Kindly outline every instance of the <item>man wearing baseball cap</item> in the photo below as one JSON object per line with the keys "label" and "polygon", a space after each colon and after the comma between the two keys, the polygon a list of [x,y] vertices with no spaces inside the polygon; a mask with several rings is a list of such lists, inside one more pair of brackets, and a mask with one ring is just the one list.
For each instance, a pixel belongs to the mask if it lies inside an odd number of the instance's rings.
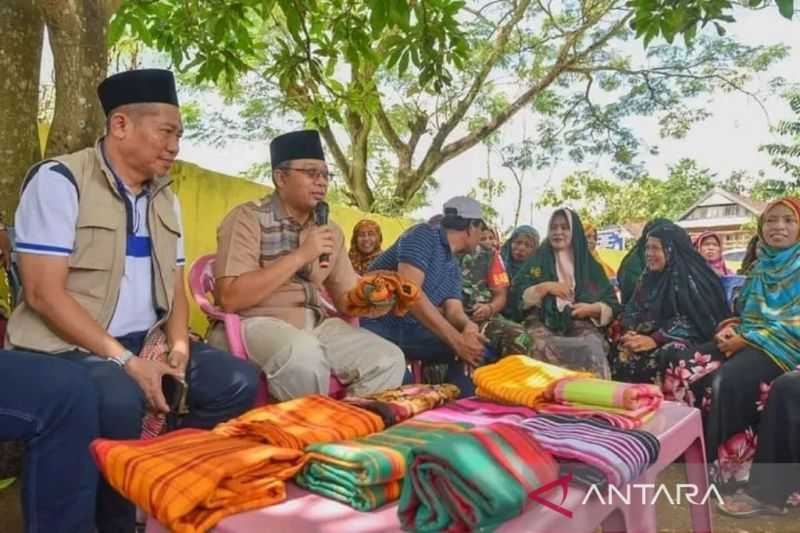
{"label": "man wearing baseball cap", "polygon": [[481,364],[486,340],[466,314],[461,301],[462,280],[457,256],[475,251],[485,225],[480,204],[472,198],[460,196],[447,200],[443,207],[442,217],[438,225],[423,223],[410,228],[388,249],[372,262],[368,270],[388,270],[395,271],[421,287],[424,295],[405,317],[386,316],[376,319],[361,320],[362,326],[395,343],[403,350],[407,360],[420,360],[448,364],[447,380],[459,386],[464,396],[473,394],[473,386],[465,367],[476,367]]}
{"label": "man wearing baseball cap", "polygon": [[[166,395],[179,390],[177,380],[188,387],[189,414],[177,423],[181,427],[209,428],[252,407],[257,385],[257,372],[253,365],[200,343],[190,342],[188,335],[188,307],[183,278],[184,253],[179,202],[170,187],[169,171],[176,158],[183,129],[174,78],[169,70],[147,69],[119,73],[106,78],[97,89],[106,117],[106,133],[92,147],[37,163],[25,177],[16,216],[16,245],[25,300],[15,309],[9,321],[6,345],[16,350],[36,351],[83,366],[97,391],[100,437],[119,439],[139,438],[146,411],[169,413]],[[102,479],[97,496],[96,526],[99,533],[134,531],[135,508]],[[137,356],[146,344],[165,345],[166,362]],[[46,492],[49,480],[41,484],[37,498],[63,504],[67,494]],[[84,469],[83,500],[94,503],[91,470]],[[88,448],[79,456],[62,458],[61,465],[91,464]],[[62,380],[57,367],[42,377],[41,387],[48,388],[48,380]],[[43,530],[72,531],[71,527],[56,524]],[[162,377],[175,388],[162,391]],[[85,523],[73,531],[92,531]]]}

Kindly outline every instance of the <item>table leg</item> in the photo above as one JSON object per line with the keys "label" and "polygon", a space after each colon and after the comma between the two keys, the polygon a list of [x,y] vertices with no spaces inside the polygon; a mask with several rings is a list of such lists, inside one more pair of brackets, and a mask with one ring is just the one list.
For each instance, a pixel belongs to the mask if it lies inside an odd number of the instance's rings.
{"label": "table leg", "polygon": [[709,485],[707,465],[701,426],[698,430],[699,435],[687,449],[684,454],[685,466],[688,483],[697,488],[696,504],[689,503],[693,533],[712,533],[710,505],[714,498],[713,493],[705,503],[700,503],[707,493]]}

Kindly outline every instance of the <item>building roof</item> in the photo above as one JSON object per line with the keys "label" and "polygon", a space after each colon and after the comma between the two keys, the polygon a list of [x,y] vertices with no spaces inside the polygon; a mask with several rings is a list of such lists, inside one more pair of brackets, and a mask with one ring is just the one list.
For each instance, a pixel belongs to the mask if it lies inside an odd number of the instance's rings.
{"label": "building roof", "polygon": [[[709,191],[700,199],[691,206],[682,214],[677,218],[680,223],[693,211],[698,207],[710,205],[717,205],[736,204],[742,206],[755,216],[759,216],[766,206],[766,203],[747,197],[737,194],[729,192],[719,187],[715,187]],[[725,224],[731,224],[734,222],[725,222]],[[708,220],[703,223],[710,224]],[[686,227],[682,222],[681,226]]]}
{"label": "building roof", "polygon": [[690,220],[679,220],[676,224],[688,230],[695,229],[721,229],[725,228],[734,230],[738,230],[744,225],[751,221],[751,217],[725,217],[721,218],[700,219]]}

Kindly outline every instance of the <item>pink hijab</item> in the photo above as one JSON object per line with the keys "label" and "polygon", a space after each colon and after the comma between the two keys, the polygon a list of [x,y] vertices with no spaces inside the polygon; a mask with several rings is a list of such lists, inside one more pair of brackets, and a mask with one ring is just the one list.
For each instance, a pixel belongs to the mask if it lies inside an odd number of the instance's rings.
{"label": "pink hijab", "polygon": [[719,259],[713,261],[707,260],[708,265],[720,276],[730,276],[736,273],[728,268],[722,255],[724,251],[724,248],[722,240],[716,232],[708,231],[699,235],[694,242],[694,245],[697,251],[700,252],[703,241],[709,238],[714,238],[717,242],[720,248],[720,255]]}

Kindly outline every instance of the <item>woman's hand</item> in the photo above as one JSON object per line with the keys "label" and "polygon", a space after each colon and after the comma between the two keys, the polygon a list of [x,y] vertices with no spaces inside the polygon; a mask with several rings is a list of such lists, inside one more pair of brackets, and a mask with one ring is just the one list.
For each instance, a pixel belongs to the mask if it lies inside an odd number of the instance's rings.
{"label": "woman's hand", "polygon": [[578,319],[599,318],[601,311],[600,306],[596,303],[592,304],[582,303],[576,303],[572,308],[572,317]]}
{"label": "woman's hand", "polygon": [[650,336],[633,333],[627,333],[623,338],[623,344],[624,348],[634,353],[638,353],[650,351],[655,349],[659,346],[654,339]]}
{"label": "woman's hand", "polygon": [[574,296],[574,290],[566,284],[559,282],[547,282],[541,285],[545,285],[544,289],[546,293],[558,298],[566,300],[572,300]]}
{"label": "woman's hand", "polygon": [[478,304],[474,306],[471,318],[477,322],[482,322],[490,318],[494,315],[494,310],[491,304],[485,303],[481,304]]}
{"label": "woman's hand", "polygon": [[723,339],[717,338],[717,346],[724,355],[729,358],[739,351],[747,346],[745,339],[741,336],[735,333],[733,336]]}

